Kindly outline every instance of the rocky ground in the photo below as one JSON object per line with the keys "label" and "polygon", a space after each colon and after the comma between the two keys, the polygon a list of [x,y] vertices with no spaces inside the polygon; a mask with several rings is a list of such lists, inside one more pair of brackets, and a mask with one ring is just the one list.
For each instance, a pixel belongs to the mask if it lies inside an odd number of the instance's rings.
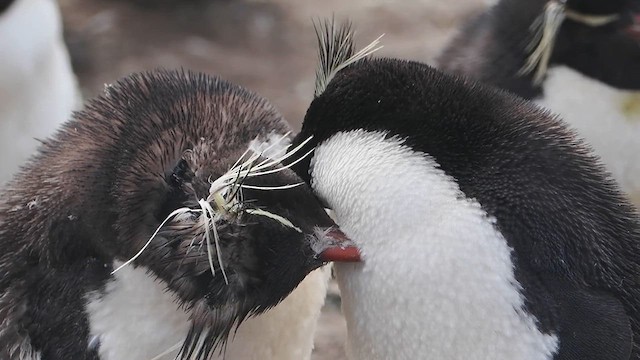
{"label": "rocky ground", "polygon": [[[316,45],[311,19],[335,16],[337,20],[351,19],[357,31],[356,41],[362,46],[384,33],[382,41],[384,48],[376,55],[398,57],[431,63],[445,44],[465,20],[483,8],[488,0],[315,0],[271,0],[267,1],[247,0],[59,0],[63,13],[66,37],[84,95],[89,98],[101,91],[104,85],[132,72],[160,67],[193,69],[217,75],[255,91],[273,102],[294,127],[298,128],[313,94],[314,70],[316,62]],[[336,284],[328,299],[317,336],[317,343],[312,360],[344,360],[343,340],[346,329],[341,313]]]}

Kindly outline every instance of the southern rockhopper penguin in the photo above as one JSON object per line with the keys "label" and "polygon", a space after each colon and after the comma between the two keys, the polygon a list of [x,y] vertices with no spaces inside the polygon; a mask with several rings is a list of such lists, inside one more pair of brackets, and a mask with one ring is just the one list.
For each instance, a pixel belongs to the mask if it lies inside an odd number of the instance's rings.
{"label": "southern rockhopper penguin", "polygon": [[310,158],[293,167],[332,211],[341,230],[360,248],[362,264],[335,264],[348,330],[347,353],[351,359],[380,359],[603,360],[640,359],[640,223],[636,212],[585,145],[555,116],[523,99],[485,85],[446,74],[424,64],[393,59],[355,59],[351,32],[328,25],[320,31],[320,66],[315,97],[306,114],[301,131],[293,141],[292,147],[313,136],[303,149],[315,149]]}
{"label": "southern rockhopper penguin", "polygon": [[68,52],[63,40],[62,23],[57,2],[53,0],[0,0],[0,154],[0,186],[4,185],[19,168],[36,150],[39,144],[38,139],[43,139],[51,135],[59,125],[70,117],[72,111],[80,106],[80,96],[75,76],[72,70]]}
{"label": "southern rockhopper penguin", "polygon": [[438,59],[438,67],[442,70],[480,80],[533,100],[559,114],[592,146],[624,190],[629,193],[636,205],[640,205],[640,162],[636,160],[640,149],[640,0],[502,0],[494,6],[466,25]]}
{"label": "southern rockhopper penguin", "polygon": [[327,275],[319,270],[305,276],[324,263],[311,248],[317,246],[316,235],[341,234],[318,201],[295,173],[279,163],[288,156],[305,157],[288,144],[288,125],[271,104],[256,95],[220,79],[188,72],[159,71],[133,75],[107,87],[104,93],[75,115],[51,138],[45,141],[37,153],[0,196],[0,359],[80,360],[163,359],[309,359],[316,322],[326,294]]}

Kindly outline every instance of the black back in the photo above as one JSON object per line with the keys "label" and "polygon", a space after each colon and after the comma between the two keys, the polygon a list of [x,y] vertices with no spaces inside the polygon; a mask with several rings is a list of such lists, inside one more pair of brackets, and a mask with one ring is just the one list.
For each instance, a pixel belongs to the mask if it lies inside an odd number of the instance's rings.
{"label": "black back", "polygon": [[[633,339],[635,360],[640,354],[640,228],[637,214],[586,146],[567,130],[563,123],[537,107],[519,98],[470,81],[444,74],[424,64],[386,59],[360,61],[339,72],[321,95],[314,99],[307,112],[302,129],[293,145],[313,135],[309,148],[321,143],[337,132],[358,129],[388,132],[389,136],[400,136],[411,149],[431,155],[446,173],[456,179],[460,188],[468,198],[476,198],[489,215],[497,219],[497,227],[514,250],[515,276],[523,287],[527,310],[537,318],[542,331],[578,335],[575,340],[562,343],[557,359],[601,359],[604,352],[612,359],[626,359]],[[593,339],[574,319],[584,313],[603,314],[593,316],[608,323],[616,336],[598,337],[611,344],[600,348],[607,350],[585,358],[578,350]],[[310,160],[299,164],[295,171],[308,180]],[[574,291],[568,300],[559,293]],[[605,326],[600,333],[610,333]]]}

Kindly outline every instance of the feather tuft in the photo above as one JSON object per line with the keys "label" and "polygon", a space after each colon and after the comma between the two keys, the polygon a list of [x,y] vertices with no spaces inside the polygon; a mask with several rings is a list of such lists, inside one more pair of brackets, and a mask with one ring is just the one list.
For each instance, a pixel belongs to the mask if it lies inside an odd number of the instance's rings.
{"label": "feather tuft", "polygon": [[367,57],[383,47],[379,44],[383,34],[368,45],[359,51],[355,53],[354,33],[350,22],[345,22],[337,27],[333,18],[319,23],[314,22],[314,27],[318,42],[318,51],[319,63],[316,72],[316,79],[314,96],[317,97],[322,94],[332,79],[339,71],[352,64],[362,59]]}

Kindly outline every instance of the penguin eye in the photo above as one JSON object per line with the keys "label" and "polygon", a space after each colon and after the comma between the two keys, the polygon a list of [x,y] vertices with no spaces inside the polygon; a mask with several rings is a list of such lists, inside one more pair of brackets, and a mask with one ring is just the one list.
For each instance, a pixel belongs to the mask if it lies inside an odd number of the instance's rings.
{"label": "penguin eye", "polygon": [[171,172],[165,179],[168,184],[173,187],[177,188],[181,187],[183,183],[191,180],[194,175],[192,171],[189,168],[187,161],[183,159],[181,159]]}
{"label": "penguin eye", "polygon": [[165,197],[162,201],[154,215],[158,221],[162,221],[173,211],[183,206],[188,197],[187,193],[188,189],[184,187],[185,183],[190,183],[195,175],[189,167],[188,162],[183,159],[182,158],[170,172],[165,173],[164,180],[170,187],[167,192]]}

